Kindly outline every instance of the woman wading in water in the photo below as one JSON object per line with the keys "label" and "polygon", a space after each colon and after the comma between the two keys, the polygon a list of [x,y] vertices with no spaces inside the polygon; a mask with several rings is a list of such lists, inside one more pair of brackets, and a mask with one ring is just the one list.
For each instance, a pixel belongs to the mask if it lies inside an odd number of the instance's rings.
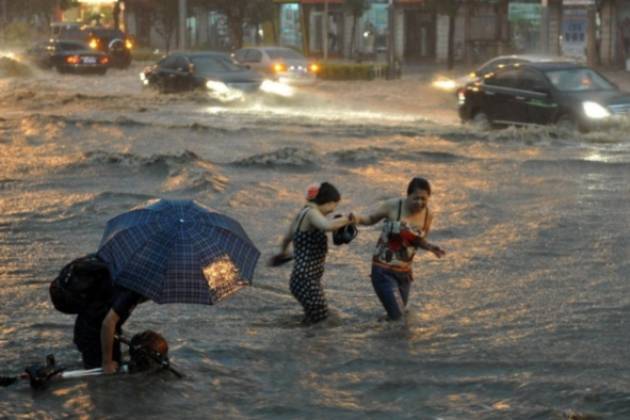
{"label": "woman wading in water", "polygon": [[303,323],[310,324],[319,322],[327,318],[328,310],[322,283],[325,260],[328,248],[326,232],[333,231],[354,222],[352,215],[331,219],[325,218],[335,210],[341,198],[339,191],[330,183],[325,182],[320,185],[309,186],[306,197],[307,202],[295,218],[282,241],[280,254],[272,258],[272,265],[277,265],[291,258],[288,253],[289,244],[293,241],[294,251],[294,265],[290,280],[290,291],[303,307],[304,311]]}
{"label": "woman wading in water", "polygon": [[438,246],[427,242],[426,238],[430,230],[433,216],[428,206],[428,202],[431,194],[431,186],[425,178],[413,178],[408,185],[406,198],[396,198],[385,201],[374,213],[367,216],[356,216],[356,223],[362,225],[373,225],[384,219],[382,232],[379,238],[373,255],[371,276],[373,288],[386,311],[389,320],[397,320],[402,317],[408,301],[412,280],[412,261],[417,248],[425,249],[439,258],[445,256],[445,251]]}

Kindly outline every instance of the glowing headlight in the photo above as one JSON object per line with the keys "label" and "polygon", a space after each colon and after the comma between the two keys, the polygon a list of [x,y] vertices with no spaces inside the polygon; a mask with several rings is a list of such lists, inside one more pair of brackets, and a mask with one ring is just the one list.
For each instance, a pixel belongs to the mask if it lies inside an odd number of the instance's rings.
{"label": "glowing headlight", "polygon": [[591,101],[587,101],[582,104],[585,115],[589,118],[594,119],[601,119],[606,118],[611,116],[610,112],[606,108],[599,104]]}
{"label": "glowing headlight", "polygon": [[211,90],[215,92],[220,94],[224,94],[229,93],[230,89],[225,83],[218,81],[207,81],[206,83],[206,87]]}
{"label": "glowing headlight", "polygon": [[133,44],[131,40],[127,39],[125,42],[125,45],[127,49],[131,49],[133,48]]}
{"label": "glowing headlight", "polygon": [[90,40],[89,44],[90,48],[95,49],[97,49],[99,44],[99,40],[94,38]]}
{"label": "glowing headlight", "polygon": [[460,105],[464,105],[466,101],[466,97],[463,91],[459,91],[458,94],[458,104]]}
{"label": "glowing headlight", "polygon": [[286,71],[286,67],[284,64],[280,63],[277,63],[273,65],[273,70],[278,73]]}
{"label": "glowing headlight", "polygon": [[440,79],[442,80],[437,80],[432,83],[432,86],[435,88],[446,91],[454,91],[457,86],[455,81],[450,79]]}
{"label": "glowing headlight", "polygon": [[260,86],[260,90],[264,92],[281,96],[285,97],[289,97],[293,96],[294,92],[293,88],[287,84],[275,82],[270,80],[264,80]]}
{"label": "glowing headlight", "polygon": [[141,72],[139,75],[140,79],[145,86],[149,84],[149,82],[144,72]]}

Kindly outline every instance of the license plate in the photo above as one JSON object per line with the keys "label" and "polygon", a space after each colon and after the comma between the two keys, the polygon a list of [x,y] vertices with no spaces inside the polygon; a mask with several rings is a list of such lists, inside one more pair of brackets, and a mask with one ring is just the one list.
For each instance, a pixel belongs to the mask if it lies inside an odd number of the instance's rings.
{"label": "license plate", "polygon": [[86,64],[95,64],[97,62],[96,57],[82,57],[82,62]]}

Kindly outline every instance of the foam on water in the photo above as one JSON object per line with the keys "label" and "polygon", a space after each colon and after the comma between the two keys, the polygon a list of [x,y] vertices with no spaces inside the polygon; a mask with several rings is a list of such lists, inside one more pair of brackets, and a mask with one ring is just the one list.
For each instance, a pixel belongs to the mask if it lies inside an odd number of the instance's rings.
{"label": "foam on water", "polygon": [[351,245],[330,248],[324,282],[333,316],[321,326],[300,327],[300,308],[287,289],[291,264],[273,269],[259,263],[253,285],[216,307],[141,304],[124,327],[131,333],[150,328],[162,332],[170,342],[172,362],[187,375],[183,381],[165,375],[95,378],[53,384],[48,391],[34,395],[19,387],[2,390],[0,417],[121,417],[139,415],[163,417],[272,418],[575,418],[590,416],[622,418],[630,416],[629,336],[623,332],[630,315],[628,216],[630,191],[627,179],[630,149],[622,128],[588,134],[560,133],[548,128],[509,129],[486,132],[458,124],[426,109],[416,113],[394,101],[411,84],[338,84],[338,101],[325,84],[303,91],[294,104],[262,100],[216,108],[198,95],[159,95],[139,89],[136,69],[99,78],[41,73],[13,84],[0,79],[0,91],[10,93],[0,99],[0,334],[1,374],[13,373],[52,352],[68,366],[79,366],[78,354],[72,344],[72,317],[56,312],[48,301],[47,283],[68,260],[95,250],[108,219],[157,197],[191,198],[239,219],[263,254],[261,262],[276,252],[283,234],[303,204],[304,189],[313,182],[328,180],[343,193],[337,212],[369,213],[380,200],[402,195],[411,176],[427,176],[433,184],[431,206],[436,215],[430,238],[447,249],[448,257],[439,261],[421,252],[416,261],[411,300],[405,323],[379,322],[384,312],[370,285],[370,258],[380,227],[364,227]]}

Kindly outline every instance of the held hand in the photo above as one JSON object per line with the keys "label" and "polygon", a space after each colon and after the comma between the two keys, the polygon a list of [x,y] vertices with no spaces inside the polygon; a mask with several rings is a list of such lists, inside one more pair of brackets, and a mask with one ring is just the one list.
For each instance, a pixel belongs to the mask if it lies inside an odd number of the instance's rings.
{"label": "held hand", "polygon": [[355,213],[350,212],[347,217],[348,217],[348,223],[350,224],[354,224],[358,223],[358,219],[357,218],[354,214]]}
{"label": "held hand", "polygon": [[429,251],[433,253],[437,258],[441,258],[446,255],[446,251],[440,247],[436,245],[432,245],[430,250]]}
{"label": "held hand", "polygon": [[102,368],[104,373],[107,374],[112,374],[117,372],[119,367],[118,363],[116,361],[113,361],[103,364]]}

